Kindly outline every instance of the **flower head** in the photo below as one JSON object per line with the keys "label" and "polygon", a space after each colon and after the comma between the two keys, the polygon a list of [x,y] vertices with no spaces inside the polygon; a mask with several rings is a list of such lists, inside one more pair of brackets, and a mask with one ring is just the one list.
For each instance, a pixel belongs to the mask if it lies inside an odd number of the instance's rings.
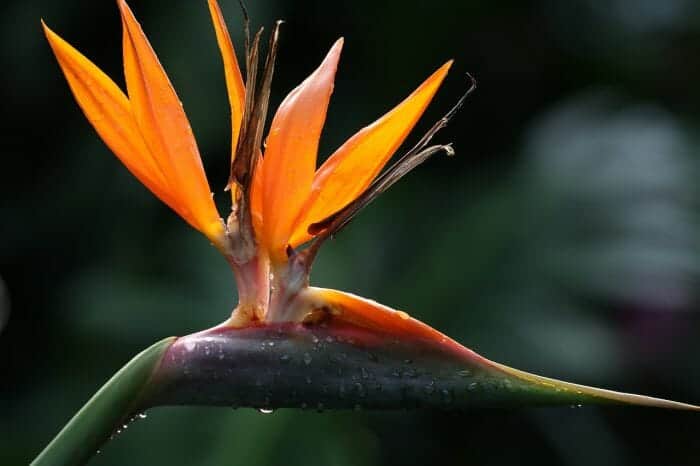
{"label": "flower head", "polygon": [[[342,304],[334,293],[308,287],[308,276],[313,258],[323,240],[346,223],[358,210],[435,150],[450,150],[449,146],[434,146],[423,151],[432,134],[410,155],[380,177],[383,168],[403,143],[440,86],[453,62],[448,60],[421,84],[412,94],[380,118],[350,137],[317,169],[317,156],[319,143],[344,41],[337,39],[317,69],[287,95],[273,116],[263,152],[262,141],[279,32],[279,23],[274,28],[263,70],[259,71],[260,30],[247,45],[245,81],[218,1],[209,0],[208,4],[223,62],[231,113],[231,169],[229,186],[233,199],[232,213],[225,223],[215,207],[192,131],[177,95],[137,20],[124,0],[118,0],[123,26],[123,52],[126,94],[93,63],[44,25],[45,33],[77,101],[98,134],[121,161],[148,189],[212,242],[226,257],[236,273],[240,302],[230,323],[242,326],[253,320],[277,321],[306,319],[320,309],[351,307],[352,298]],[[294,250],[309,241],[315,241],[306,250]]]}
{"label": "flower head", "polygon": [[[231,112],[231,158],[228,188],[231,193],[232,211],[224,223],[215,207],[193,134],[180,102],[145,35],[124,0],[118,1],[123,23],[123,46],[126,94],[96,66],[44,25],[45,33],[80,107],[105,143],[147,188],[211,241],[228,260],[236,278],[240,302],[224,325],[176,339],[166,339],[140,354],[100,390],[39,457],[44,460],[54,457],[87,458],[82,435],[102,415],[110,426],[98,425],[95,448],[116,420],[120,426],[128,417],[120,411],[175,404],[238,405],[265,408],[307,405],[307,399],[320,407],[412,408],[421,406],[459,409],[493,403],[621,403],[694,410],[697,406],[572,384],[527,373],[488,360],[407,314],[346,292],[308,286],[311,265],[323,242],[346,226],[358,212],[407,173],[438,151],[453,153],[450,145],[429,145],[433,136],[450,120],[474,86],[414,146],[387,169],[383,170],[429,104],[453,63],[449,60],[392,110],[351,137],[316,169],[317,151],[344,39],[337,40],[317,69],[286,97],[273,117],[263,154],[262,140],[279,37],[279,21],[271,33],[266,59],[259,70],[260,30],[250,39],[246,17],[245,81],[217,0],[208,2],[223,60]],[[253,343],[264,348],[251,351]]]}

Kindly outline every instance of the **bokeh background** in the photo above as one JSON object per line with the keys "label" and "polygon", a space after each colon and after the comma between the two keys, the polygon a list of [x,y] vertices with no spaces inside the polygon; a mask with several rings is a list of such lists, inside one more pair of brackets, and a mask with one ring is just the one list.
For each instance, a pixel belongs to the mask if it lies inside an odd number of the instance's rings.
{"label": "bokeh background", "polygon": [[[449,57],[457,59],[453,71],[411,141],[452,105],[467,86],[466,71],[478,77],[480,87],[439,141],[455,141],[456,158],[436,157],[386,194],[323,250],[313,276],[315,284],[352,291],[408,311],[488,357],[527,370],[574,381],[698,403],[700,399],[700,246],[700,138],[700,4],[692,0],[387,0],[321,1],[249,0],[253,24],[270,26],[277,17],[285,20],[272,102],[274,106],[317,65],[334,39],[345,35],[346,45],[321,146],[322,159],[351,134],[390,108]],[[39,27],[41,17],[121,83],[120,21],[114,1],[14,0],[0,6],[3,123],[0,208],[0,465],[26,464],[114,371],[142,348],[163,336],[185,334],[222,322],[236,301],[231,273],[212,247],[138,184],[99,141],[74,102]],[[303,412],[287,409],[267,416],[246,409],[162,408],[107,444],[91,464],[301,465],[470,464],[489,465],[694,465],[700,463],[700,415],[640,409],[582,407],[448,412]],[[217,200],[225,213],[229,118],[222,69],[205,1],[132,0],[131,4],[170,75],[190,117]],[[237,44],[242,45],[241,16],[235,0],[220,0]]]}

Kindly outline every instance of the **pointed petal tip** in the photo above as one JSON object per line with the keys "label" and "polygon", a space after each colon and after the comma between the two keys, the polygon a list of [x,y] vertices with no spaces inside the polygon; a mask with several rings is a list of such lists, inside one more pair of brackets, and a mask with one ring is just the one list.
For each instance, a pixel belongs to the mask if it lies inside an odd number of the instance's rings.
{"label": "pointed petal tip", "polygon": [[335,41],[329,50],[329,51],[320,67],[324,67],[325,65],[333,63],[336,68],[344,45],[344,39],[345,38],[341,37]]}
{"label": "pointed petal tip", "polygon": [[131,9],[125,0],[117,0],[117,4],[122,16],[128,15],[135,19],[135,18]]}
{"label": "pointed petal tip", "polygon": [[344,44],[344,39],[345,38],[341,37],[333,43],[326,56],[318,69],[328,68],[326,67],[332,67],[334,72],[337,68],[340,57]]}
{"label": "pointed petal tip", "polygon": [[57,35],[46,23],[42,17],[40,20],[40,22],[45,35],[50,42]]}

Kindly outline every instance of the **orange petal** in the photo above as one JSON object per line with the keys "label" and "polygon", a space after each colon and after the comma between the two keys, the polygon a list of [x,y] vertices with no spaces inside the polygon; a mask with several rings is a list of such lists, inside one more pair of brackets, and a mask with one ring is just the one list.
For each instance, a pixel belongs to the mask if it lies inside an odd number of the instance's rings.
{"label": "orange petal", "polygon": [[314,178],[310,195],[298,219],[290,242],[294,247],[307,241],[312,237],[307,231],[308,226],[333,214],[352,201],[366,189],[406,138],[421,116],[437,91],[453,62],[449,61],[435,72],[408,97],[393,109],[375,122],[361,130],[344,143],[319,169]]}
{"label": "orange petal", "polygon": [[209,0],[208,3],[210,12],[214,26],[217,40],[221,53],[223,61],[232,119],[232,147],[231,162],[235,156],[235,152],[240,131],[241,123],[245,105],[245,88],[240,68],[235,53],[232,41],[220,8],[216,0]]}
{"label": "orange petal", "polygon": [[258,161],[256,165],[251,186],[250,198],[252,221],[256,237],[257,238],[261,238],[263,234],[263,175],[264,158],[262,156],[258,156]]}
{"label": "orange petal", "polygon": [[186,209],[182,209],[175,193],[170,190],[165,176],[153,158],[144,141],[133,117],[130,104],[126,96],[109,77],[83,55],[56,34],[42,22],[47,39],[54,52],[72,91],[80,107],[101,138],[133,175],[159,198],[189,222],[194,222]]}
{"label": "orange petal", "polygon": [[263,169],[263,242],[267,247],[272,259],[279,262],[285,260],[285,250],[298,214],[309,194],[314,175],[318,145],[321,131],[324,124],[337,66],[344,40],[339,39],[333,46],[319,68],[287,96],[280,106],[272,122],[267,141],[267,147]]}
{"label": "orange petal", "polygon": [[194,226],[214,242],[218,243],[223,233],[223,224],[215,207],[193,134],[181,103],[141,28],[124,0],[118,2],[121,11],[124,29],[123,45],[124,49],[124,65],[127,88],[134,116],[148,147],[163,171],[172,189],[178,193],[177,197],[185,209],[189,211],[194,219]]}

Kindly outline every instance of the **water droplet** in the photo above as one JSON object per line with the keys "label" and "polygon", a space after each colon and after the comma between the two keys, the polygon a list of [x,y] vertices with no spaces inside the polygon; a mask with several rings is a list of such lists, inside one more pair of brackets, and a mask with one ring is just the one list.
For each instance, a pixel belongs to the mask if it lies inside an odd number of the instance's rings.
{"label": "water droplet", "polygon": [[147,418],[147,414],[143,412],[139,413],[136,416],[137,419],[141,419],[142,420]]}
{"label": "water droplet", "polygon": [[267,345],[271,347],[275,346],[275,342],[271,341],[270,341],[266,344],[269,344]]}
{"label": "water droplet", "polygon": [[451,392],[447,389],[442,389],[440,393],[441,393],[441,397],[442,401],[446,403],[450,403],[452,400],[452,396]]}
{"label": "water droplet", "polygon": [[274,409],[270,408],[258,408],[259,413],[264,414],[272,414],[274,411]]}
{"label": "water droplet", "polygon": [[478,386],[477,382],[473,382],[469,384],[467,388],[468,388],[469,391],[474,391]]}
{"label": "water droplet", "polygon": [[312,361],[312,356],[308,353],[304,353],[303,358],[305,365],[310,365],[310,364]]}
{"label": "water droplet", "polygon": [[360,383],[358,382],[354,384],[356,390],[359,397],[364,398],[366,395],[366,390],[364,386]]}
{"label": "water droplet", "polygon": [[461,377],[470,377],[471,375],[471,371],[467,369],[463,369],[465,370],[460,370],[456,373]]}
{"label": "water droplet", "polygon": [[185,347],[186,351],[190,352],[194,350],[196,347],[196,343],[192,341],[186,341],[185,343]]}
{"label": "water droplet", "polygon": [[412,369],[408,369],[403,372],[403,375],[409,377],[409,378],[413,378],[417,377],[417,372]]}
{"label": "water droplet", "polygon": [[405,359],[404,362],[406,364],[411,364],[414,362],[410,359]]}
{"label": "water droplet", "polygon": [[363,367],[361,367],[361,376],[363,379],[367,379],[369,378],[369,374],[367,370]]}
{"label": "water droplet", "polygon": [[319,341],[318,337],[314,336],[313,335],[312,340],[314,344],[318,344],[319,342]]}
{"label": "water droplet", "polygon": [[331,343],[334,341],[333,337],[329,336],[328,335],[325,339],[326,342]]}
{"label": "water droplet", "polygon": [[223,353],[222,353],[218,355],[218,358],[219,360],[223,360],[225,356],[224,355]]}
{"label": "water droplet", "polygon": [[289,362],[291,358],[290,357],[289,355],[281,355],[279,358],[280,361],[284,363],[285,363]]}
{"label": "water droplet", "polygon": [[424,390],[427,395],[431,395],[435,390],[435,386],[433,381],[432,380],[429,384],[424,387]]}
{"label": "water droplet", "polygon": [[396,313],[400,318],[404,320],[408,320],[410,318],[409,314],[403,311],[397,310]]}

